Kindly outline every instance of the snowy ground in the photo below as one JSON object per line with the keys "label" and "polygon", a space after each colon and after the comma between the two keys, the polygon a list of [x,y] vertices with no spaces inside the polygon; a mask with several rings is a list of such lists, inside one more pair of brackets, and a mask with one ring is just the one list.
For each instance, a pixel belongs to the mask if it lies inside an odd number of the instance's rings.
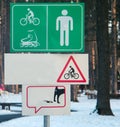
{"label": "snowy ground", "polygon": [[[110,127],[120,127],[120,121],[119,123],[120,117],[120,100],[112,99],[111,100],[111,107],[113,112],[115,116],[100,116],[95,113],[90,115],[90,114],[94,109],[96,104],[96,100],[94,99],[87,99],[87,97],[85,96],[81,96],[80,98],[79,96],[79,101],[78,103],[72,102],[71,105],[71,111],[72,109],[71,115],[66,116],[50,116],[50,127],[105,127],[103,126]],[[43,116],[31,116],[27,117],[23,117],[15,119],[0,123],[0,127],[36,127],[42,127],[44,126],[43,121]],[[6,113],[10,113],[10,111],[6,111],[0,110],[0,115]]]}

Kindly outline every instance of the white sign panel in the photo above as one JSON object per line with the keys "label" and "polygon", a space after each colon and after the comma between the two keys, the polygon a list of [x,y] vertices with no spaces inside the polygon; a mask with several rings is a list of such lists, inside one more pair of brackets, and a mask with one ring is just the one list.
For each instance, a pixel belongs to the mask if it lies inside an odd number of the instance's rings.
{"label": "white sign panel", "polygon": [[70,114],[70,86],[62,86],[64,85],[57,86],[53,85],[49,86],[42,85],[44,86],[34,85],[23,85],[23,90],[22,88],[23,94],[23,99],[22,114],[25,115],[61,115]]}
{"label": "white sign panel", "polygon": [[69,84],[88,84],[88,60],[88,54],[44,54],[5,54],[5,59],[4,63],[5,71],[5,84],[36,84],[40,85],[45,84],[64,84],[62,83]]}

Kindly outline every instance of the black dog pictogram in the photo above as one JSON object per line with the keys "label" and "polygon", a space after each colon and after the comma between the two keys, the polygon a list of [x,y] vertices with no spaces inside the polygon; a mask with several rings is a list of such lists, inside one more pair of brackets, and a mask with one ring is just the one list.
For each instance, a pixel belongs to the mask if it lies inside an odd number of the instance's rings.
{"label": "black dog pictogram", "polygon": [[56,86],[54,93],[54,102],[56,102],[56,97],[57,99],[57,103],[60,103],[59,100],[60,95],[65,94],[65,89],[60,89]]}

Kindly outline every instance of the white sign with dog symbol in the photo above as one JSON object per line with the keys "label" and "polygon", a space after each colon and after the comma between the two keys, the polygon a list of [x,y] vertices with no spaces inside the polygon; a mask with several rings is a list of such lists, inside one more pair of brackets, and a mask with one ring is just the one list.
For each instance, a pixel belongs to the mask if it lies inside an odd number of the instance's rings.
{"label": "white sign with dog symbol", "polygon": [[57,86],[53,85],[51,86],[47,86],[29,85],[24,85],[23,88],[23,110],[22,114],[25,115],[59,115],[70,114],[70,87],[68,86],[62,86],[64,85]]}

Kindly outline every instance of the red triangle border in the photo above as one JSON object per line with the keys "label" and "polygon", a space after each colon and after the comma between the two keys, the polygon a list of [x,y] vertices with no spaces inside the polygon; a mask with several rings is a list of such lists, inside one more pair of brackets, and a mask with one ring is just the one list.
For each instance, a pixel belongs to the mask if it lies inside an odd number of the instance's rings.
{"label": "red triangle border", "polygon": [[[68,60],[61,73],[57,80],[57,83],[61,82],[62,83],[68,83],[66,82],[71,83],[85,83],[86,81],[86,80],[83,74],[79,68],[76,62],[73,57],[74,56],[70,56]],[[75,80],[77,79],[71,80],[72,79],[68,80],[64,79],[65,80],[61,79],[61,78],[63,74],[71,60],[72,60],[76,67],[78,71],[82,78],[81,80]]]}

